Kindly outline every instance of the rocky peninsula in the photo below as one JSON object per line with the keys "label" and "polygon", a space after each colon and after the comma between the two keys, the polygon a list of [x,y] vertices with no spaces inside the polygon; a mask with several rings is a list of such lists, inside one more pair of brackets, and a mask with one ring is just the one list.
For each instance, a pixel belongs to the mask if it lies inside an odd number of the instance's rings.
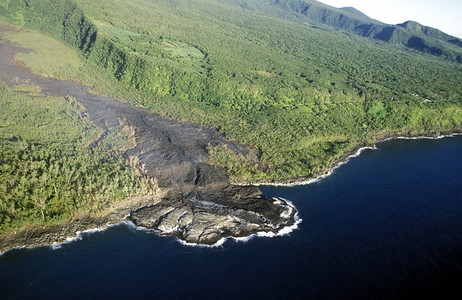
{"label": "rocky peninsula", "polygon": [[127,162],[142,175],[154,181],[161,192],[151,195],[128,200],[114,209],[105,216],[97,219],[85,217],[70,224],[59,225],[52,228],[30,229],[0,237],[0,250],[18,246],[37,245],[63,241],[77,232],[95,227],[99,228],[125,220],[131,220],[135,225],[153,229],[162,234],[173,235],[189,243],[213,244],[225,237],[241,237],[260,232],[271,232],[276,233],[286,227],[294,224],[296,211],[290,204],[283,200],[263,197],[260,190],[253,186],[238,186],[231,184],[225,170],[214,165],[207,154],[207,146],[221,146],[252,160],[259,161],[254,150],[226,139],[223,135],[213,129],[191,123],[178,121],[117,100],[88,93],[88,87],[78,83],[41,77],[14,63],[15,53],[28,51],[3,41],[0,45],[0,80],[11,86],[18,84],[31,84],[39,87],[44,95],[60,96],[76,102],[82,107],[84,116],[103,130],[103,135],[110,130],[117,130],[128,125],[133,131],[134,146],[123,154]]}

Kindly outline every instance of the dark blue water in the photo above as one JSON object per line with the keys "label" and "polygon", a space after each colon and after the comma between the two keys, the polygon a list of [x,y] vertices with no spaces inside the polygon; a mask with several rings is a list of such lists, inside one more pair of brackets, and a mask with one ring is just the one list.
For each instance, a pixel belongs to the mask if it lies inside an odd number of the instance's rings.
{"label": "dark blue water", "polygon": [[222,299],[327,299],[331,298],[346,299],[416,298],[423,295],[438,296],[450,290],[460,293],[462,272],[462,136],[437,140],[399,140],[380,144],[377,150],[368,150],[335,171],[333,175],[310,185],[291,188],[269,187],[263,189],[265,195],[283,197],[291,200],[298,209],[303,220],[298,229],[288,236],[273,238],[255,238],[246,243],[229,241],[221,248],[212,249],[183,246],[172,238],[139,231],[124,225],[117,226],[102,232],[85,235],[83,240],[64,245],[59,249],[42,248],[13,250],[0,257],[0,298],[63,299],[81,298]]}

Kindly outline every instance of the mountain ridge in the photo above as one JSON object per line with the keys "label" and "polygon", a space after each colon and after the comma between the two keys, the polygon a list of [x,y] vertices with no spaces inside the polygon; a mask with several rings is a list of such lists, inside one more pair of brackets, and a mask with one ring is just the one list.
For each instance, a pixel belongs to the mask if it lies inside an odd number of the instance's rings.
{"label": "mountain ridge", "polygon": [[[249,0],[245,1],[223,0],[219,1],[234,5],[245,3],[245,7],[254,9],[275,16],[279,16],[288,20],[298,19],[299,21],[306,22],[315,26],[327,26],[332,28],[344,30],[360,36],[377,40],[395,45],[401,45],[410,49],[442,57],[462,64],[462,39],[452,36],[434,28],[420,24],[414,21],[408,21],[401,24],[387,24],[371,18],[355,8],[351,7],[336,8],[314,0]],[[280,9],[279,13],[274,10]]]}

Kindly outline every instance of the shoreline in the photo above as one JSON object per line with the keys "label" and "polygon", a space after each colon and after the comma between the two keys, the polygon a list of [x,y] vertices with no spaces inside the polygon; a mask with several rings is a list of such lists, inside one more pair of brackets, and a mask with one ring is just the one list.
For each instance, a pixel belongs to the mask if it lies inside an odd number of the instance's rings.
{"label": "shoreline", "polygon": [[[295,222],[288,226],[282,228],[276,232],[270,231],[262,231],[239,237],[229,236],[223,237],[214,244],[203,244],[187,242],[174,235],[158,230],[136,225],[126,217],[120,220],[115,220],[112,222],[107,222],[103,224],[104,220],[109,217],[111,213],[101,218],[94,218],[94,221],[103,221],[103,222],[88,223],[86,227],[76,231],[72,234],[72,230],[69,231],[69,236],[65,236],[59,232],[55,234],[62,239],[52,241],[52,239],[42,243],[33,243],[21,245],[16,245],[6,248],[0,248],[0,257],[10,251],[24,249],[33,249],[43,247],[48,247],[52,250],[60,249],[64,245],[82,240],[85,235],[99,232],[103,232],[110,228],[123,225],[135,230],[154,233],[158,236],[175,238],[178,243],[184,246],[206,248],[217,248],[222,247],[228,240],[232,240],[236,242],[246,242],[257,237],[264,237],[268,238],[281,237],[289,234],[293,232],[303,220],[299,215],[298,211],[291,201],[278,197],[272,197],[275,201],[282,200],[286,203],[291,212],[294,211],[293,218]],[[79,219],[74,222],[69,224],[64,224],[40,228],[44,231],[51,230],[60,227],[64,229],[75,224],[79,229]],[[46,236],[51,237],[53,233],[48,232]],[[94,227],[96,223],[103,225]]]}
{"label": "shoreline", "polygon": [[[139,230],[154,232],[160,236],[169,236],[157,230],[137,226],[131,221],[127,220],[128,210],[131,210],[130,199],[120,203],[120,207],[114,208],[105,215],[101,217],[86,217],[76,220],[72,223],[68,223],[46,227],[27,228],[21,231],[22,235],[19,239],[26,243],[13,243],[16,239],[17,235],[13,233],[6,234],[4,238],[5,244],[0,247],[0,256],[12,250],[19,249],[31,249],[39,247],[50,247],[53,249],[57,249],[65,244],[80,240],[84,235],[104,231],[112,227],[124,224]],[[357,157],[365,150],[373,150],[377,149],[376,145],[382,143],[394,140],[440,139],[458,136],[462,135],[462,130],[455,130],[454,132],[440,133],[437,135],[416,135],[404,136],[398,135],[385,137],[379,140],[372,146],[367,145],[355,148],[342,158],[338,160],[334,167],[323,174],[310,178],[303,178],[299,180],[293,180],[289,179],[290,182],[260,182],[250,183],[255,186],[292,187],[311,184],[329,176],[338,168],[347,163],[351,159]],[[212,248],[221,247],[229,239],[239,242],[245,242],[255,237],[272,237],[283,236],[292,232],[297,229],[302,220],[298,215],[298,211],[294,205],[288,200],[284,199],[295,211],[294,220],[294,224],[287,226],[276,232],[257,232],[244,237],[224,237],[214,244],[199,244],[186,242],[176,237],[176,240],[181,244],[187,246]],[[152,197],[140,196],[135,207],[147,201],[153,201]],[[30,238],[33,240],[28,243],[26,241]]]}
{"label": "shoreline", "polygon": [[[183,240],[176,237],[175,238],[177,242],[184,246],[192,247],[207,248],[218,248],[222,247],[228,240],[232,240],[236,242],[247,242],[254,238],[263,237],[269,238],[280,237],[285,236],[291,233],[298,228],[298,224],[302,223],[303,219],[299,217],[299,213],[298,211],[291,201],[284,198],[278,197],[273,197],[271,198],[277,201],[283,200],[289,206],[291,213],[293,209],[295,212],[293,218],[295,222],[291,225],[283,227],[283,228],[276,232],[272,231],[262,231],[250,234],[251,235],[238,237],[232,236],[223,237],[214,244],[203,244],[187,242]],[[154,232],[160,236],[170,236],[166,234],[160,234],[155,230],[146,228],[139,226],[133,224],[136,230],[150,231]]]}
{"label": "shoreline", "polygon": [[38,247],[53,247],[57,245],[65,244],[74,240],[79,240],[81,235],[87,233],[103,231],[122,222],[126,222],[130,212],[146,205],[151,205],[160,201],[161,194],[152,194],[150,195],[141,195],[129,197],[124,201],[118,203],[104,214],[97,217],[83,216],[68,223],[55,224],[50,226],[34,225],[15,231],[7,233],[0,238],[0,256],[11,250],[25,248],[30,249]]}
{"label": "shoreline", "polygon": [[[137,158],[145,154],[145,160],[133,167],[146,176],[160,180],[159,188],[174,189],[179,187],[200,186],[193,189],[196,195],[203,195],[202,191],[208,191],[210,200],[222,201],[217,193],[221,191],[223,182],[229,183],[224,170],[220,171],[202,161],[198,162],[197,157],[205,157],[204,147],[214,138],[215,143],[229,145],[245,152],[244,145],[234,144],[212,129],[204,129],[208,135],[201,134],[197,136],[197,124],[182,122],[178,123],[142,108],[137,108],[114,99],[91,95],[86,92],[88,87],[66,81],[42,78],[16,66],[11,72],[26,82],[31,82],[48,89],[46,94],[67,97],[86,96],[76,101],[84,107],[90,106],[89,111],[105,111],[103,115],[89,116],[93,123],[104,130],[108,124],[120,124],[118,113],[122,111],[125,117],[129,112],[130,119],[126,126],[138,126],[140,129],[137,136],[140,140],[133,149],[129,149],[124,155]],[[157,226],[165,220],[171,212],[185,205],[191,210],[204,208],[202,198],[197,200],[196,206],[190,204],[191,199],[182,198],[167,209],[160,204],[162,197],[139,195],[125,200],[95,217],[82,215],[73,220],[54,225],[43,226],[39,225],[29,225],[19,230],[10,232],[0,237],[0,254],[13,249],[46,246],[56,247],[61,244],[76,240],[83,234],[104,230],[122,222],[127,222],[127,217],[147,207],[145,215],[154,212],[159,214],[155,222],[150,219],[145,222],[156,224],[158,230],[152,230],[160,235],[173,234],[164,230],[164,224]],[[332,163],[330,167],[309,178],[288,179],[270,182],[249,182],[244,185],[255,187],[265,185],[286,186],[305,185],[319,180],[332,174],[335,169],[344,164],[351,158],[360,155],[364,150],[376,148],[364,143],[359,143]],[[268,230],[255,230],[244,232],[236,231],[236,235],[227,237],[220,229],[221,238],[217,243],[223,243],[229,238],[237,240],[246,240],[254,236],[276,236],[290,232],[297,227],[301,219],[296,219],[297,210],[292,204],[288,204],[293,210],[288,214],[295,218],[292,223],[275,223],[286,225]],[[227,190],[228,204],[231,210],[237,211],[234,217],[239,216],[239,209],[245,209],[262,200],[261,196],[253,196],[258,189],[249,187],[242,191],[243,199],[234,193],[240,189]],[[182,165],[175,165],[166,171],[163,164],[172,162],[172,153],[177,159],[182,159],[187,148],[187,168]],[[177,145],[161,143],[167,138],[183,137],[186,136],[196,138],[198,143],[192,143],[189,139],[178,139],[181,143]],[[270,209],[266,210],[272,218],[285,221],[286,215],[270,215],[281,210],[275,205]],[[157,164],[145,169],[146,157],[161,157]],[[383,140],[398,138],[394,132],[378,134],[376,139]],[[2,56],[7,67],[12,63],[7,58],[19,50],[12,45],[7,56]],[[228,211],[220,210],[213,206],[217,215],[223,217]],[[147,142],[157,141],[159,145],[167,145],[163,148],[154,147]],[[182,213],[178,218],[192,223],[194,219],[181,218],[189,214]],[[204,228],[200,227],[203,222],[197,221],[199,229],[208,234],[208,227]],[[262,217],[264,221],[260,224],[266,229],[268,219]],[[219,180],[208,183],[209,178],[216,180],[217,175],[222,176]],[[201,245],[209,245],[217,240],[210,239],[210,244],[201,241]],[[205,221],[216,221],[216,218],[205,217]],[[67,93],[60,94],[64,84]],[[428,132],[439,137],[441,132]],[[141,129],[156,128],[155,132]],[[5,74],[5,79],[11,78],[11,74]],[[209,190],[213,183],[217,189]],[[223,228],[229,230],[227,222]],[[178,230],[176,236],[184,233]],[[250,211],[250,220],[254,211]],[[175,221],[175,213],[171,219]],[[451,135],[461,132],[451,132]],[[148,210],[156,206],[154,210]]]}
{"label": "shoreline", "polygon": [[462,135],[462,129],[458,129],[450,132],[432,132],[422,135],[417,135],[411,134],[408,136],[403,135],[387,134],[383,137],[381,137],[372,145],[363,145],[354,147],[351,151],[347,151],[347,154],[342,156],[341,158],[335,161],[334,166],[320,174],[312,177],[305,177],[277,180],[267,180],[249,181],[237,182],[236,185],[246,186],[250,185],[253,186],[284,187],[292,187],[312,184],[329,176],[338,168],[347,163],[351,159],[359,156],[365,150],[377,150],[377,145],[383,143],[395,140],[414,140],[427,139],[434,140],[458,136]]}
{"label": "shoreline", "polygon": [[128,198],[119,205],[109,206],[102,213],[86,212],[53,224],[31,224],[3,233],[0,237],[0,251],[6,250],[19,246],[30,247],[64,242],[87,230],[103,229],[110,225],[129,219],[137,225],[155,229],[160,233],[173,235],[189,242],[195,242],[203,244],[213,244],[223,237],[231,236],[240,237],[263,231],[276,233],[283,228],[294,224],[293,215],[281,214],[286,209],[270,198],[262,197],[258,187],[242,187],[233,185],[229,180],[225,170],[210,164],[206,148],[210,145],[223,145],[236,152],[251,157],[250,149],[243,145],[227,140],[225,136],[214,129],[194,123],[174,120],[160,115],[145,108],[139,107],[111,98],[88,93],[88,87],[71,81],[45,78],[12,64],[17,53],[26,50],[11,43],[0,41],[0,79],[7,87],[22,83],[40,87],[43,94],[72,99],[85,109],[89,121],[103,130],[121,130],[121,126],[128,126],[133,128],[134,143],[132,148],[125,150],[121,157],[128,159],[128,165],[143,176],[155,182],[156,190],[161,189],[165,194],[157,199],[152,197],[146,201]]}

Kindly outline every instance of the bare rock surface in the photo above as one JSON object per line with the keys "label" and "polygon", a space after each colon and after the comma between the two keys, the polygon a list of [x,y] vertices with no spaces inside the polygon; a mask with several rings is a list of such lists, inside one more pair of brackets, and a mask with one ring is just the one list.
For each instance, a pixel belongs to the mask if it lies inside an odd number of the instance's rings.
{"label": "bare rock surface", "polygon": [[[209,159],[206,148],[210,145],[226,147],[237,154],[258,161],[254,151],[243,145],[231,142],[216,130],[195,124],[171,119],[142,108],[112,99],[87,93],[88,88],[82,84],[37,76],[29,71],[12,64],[15,53],[26,50],[9,43],[0,43],[0,80],[9,85],[21,83],[32,84],[40,87],[43,94],[71,98],[85,108],[86,117],[105,132],[120,128],[121,123],[134,129],[135,146],[124,153],[125,158],[143,175],[156,180],[160,188],[166,191],[161,201],[144,202],[143,206],[133,206],[127,218],[137,225],[154,229],[163,234],[173,235],[187,242],[212,244],[224,237],[240,237],[259,232],[276,232],[294,223],[295,209],[283,200],[263,197],[257,187],[232,186],[224,169],[214,166]],[[120,221],[127,216],[120,217],[109,220],[113,222]],[[102,220],[85,220],[98,225]]]}

